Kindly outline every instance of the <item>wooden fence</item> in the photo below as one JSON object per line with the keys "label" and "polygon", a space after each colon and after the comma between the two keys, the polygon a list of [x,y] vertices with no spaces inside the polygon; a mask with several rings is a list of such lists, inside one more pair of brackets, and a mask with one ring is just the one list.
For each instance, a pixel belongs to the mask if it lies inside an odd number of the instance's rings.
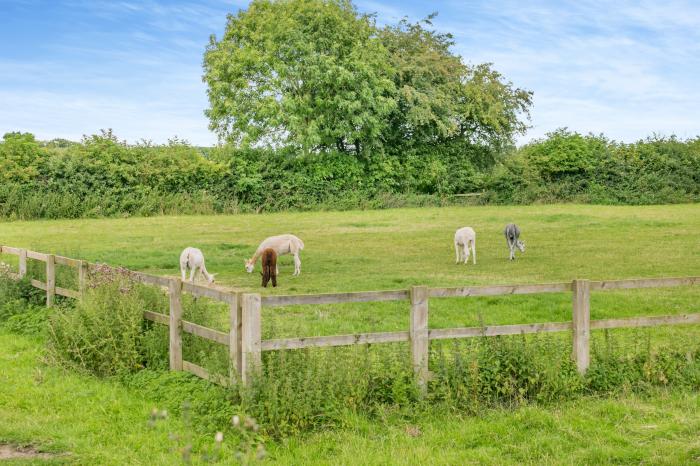
{"label": "wooden fence", "polygon": [[[169,353],[171,370],[184,370],[216,383],[227,385],[239,382],[248,383],[261,365],[262,351],[287,350],[311,347],[324,347],[409,341],[412,365],[419,384],[424,390],[430,377],[428,364],[430,340],[434,340],[534,333],[571,331],[573,336],[572,356],[580,373],[585,373],[590,363],[590,330],[686,324],[700,324],[700,313],[597,320],[590,320],[590,291],[689,286],[700,284],[700,277],[659,278],[594,281],[577,279],[570,282],[542,284],[475,286],[440,288],[414,286],[407,290],[376,291],[320,294],[263,296],[259,294],[236,291],[223,291],[205,286],[191,284],[178,279],[150,275],[138,272],[129,273],[141,283],[162,288],[169,295],[169,315],[145,310],[143,318],[169,327]],[[262,307],[372,302],[405,301],[410,305],[409,331],[367,333],[262,340]],[[429,329],[429,302],[431,298],[493,296],[525,294],[572,293],[572,321],[437,329]],[[52,306],[56,294],[78,299],[85,288],[86,271],[93,265],[83,261],[1,245],[0,252],[19,256],[18,278],[27,275],[27,259],[46,262],[46,282],[31,280],[32,285],[46,291],[46,306]],[[218,376],[191,362],[182,359],[182,336],[183,332],[229,347],[230,372],[228,379]],[[222,332],[183,320],[181,297],[183,292],[199,297],[204,297],[228,304],[230,332]],[[77,269],[79,290],[71,290],[56,286],[55,264],[60,264]]]}

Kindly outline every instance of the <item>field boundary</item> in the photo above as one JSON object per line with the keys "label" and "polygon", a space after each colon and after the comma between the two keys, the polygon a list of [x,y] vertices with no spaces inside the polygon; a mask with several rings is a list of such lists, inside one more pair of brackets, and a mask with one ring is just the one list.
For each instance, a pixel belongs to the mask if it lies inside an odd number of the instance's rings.
{"label": "field boundary", "polygon": [[[669,325],[700,324],[700,313],[596,320],[590,320],[590,291],[689,286],[700,285],[700,277],[668,277],[594,281],[582,279],[559,283],[446,287],[413,286],[408,289],[395,290],[265,296],[234,290],[226,291],[171,278],[127,271],[135,281],[164,290],[169,298],[169,315],[144,309],[143,319],[169,327],[169,354],[171,370],[189,372],[199,377],[222,385],[247,384],[262,366],[262,351],[291,350],[312,347],[325,347],[398,342],[409,342],[412,365],[419,386],[425,391],[430,376],[428,361],[430,341],[434,340],[572,331],[572,356],[580,373],[584,375],[590,363],[590,330],[595,329],[649,327]],[[374,302],[406,301],[409,306],[409,331],[384,332],[262,340],[262,307]],[[437,329],[429,329],[429,298],[496,296],[542,293],[572,293],[572,321]],[[0,246],[0,253],[18,256],[18,271],[12,275],[20,279],[27,276],[27,260],[34,260],[46,263],[46,278],[44,282],[34,279],[29,282],[46,293],[46,306],[53,306],[56,295],[79,299],[85,291],[87,272],[90,268],[113,268],[106,265],[8,246]],[[228,378],[214,374],[182,357],[182,332],[197,336],[228,347],[230,366]],[[182,292],[224,303],[229,307],[229,333],[213,329],[182,319]],[[77,269],[78,291],[56,286],[55,264]]]}

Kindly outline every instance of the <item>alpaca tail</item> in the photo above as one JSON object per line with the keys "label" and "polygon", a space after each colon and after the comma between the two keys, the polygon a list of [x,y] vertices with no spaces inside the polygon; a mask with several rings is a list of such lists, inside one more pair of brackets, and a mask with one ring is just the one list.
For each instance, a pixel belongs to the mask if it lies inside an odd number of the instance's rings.
{"label": "alpaca tail", "polygon": [[300,239],[298,239],[298,244],[299,250],[303,250],[304,248],[304,244],[302,240]]}

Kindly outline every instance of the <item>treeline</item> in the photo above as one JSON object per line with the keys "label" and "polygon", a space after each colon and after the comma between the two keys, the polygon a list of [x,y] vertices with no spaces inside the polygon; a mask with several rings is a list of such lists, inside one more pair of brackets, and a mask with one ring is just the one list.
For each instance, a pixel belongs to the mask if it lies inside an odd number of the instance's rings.
{"label": "treeline", "polygon": [[336,150],[313,154],[297,153],[289,149],[240,149],[229,145],[212,148],[197,148],[175,139],[164,145],[141,144],[127,145],[110,132],[90,136],[77,143],[65,141],[39,142],[29,133],[7,133],[0,144],[0,216],[12,219],[57,218],[175,214],[227,213],[294,210],[376,208],[415,205],[441,205],[450,202],[458,193],[483,192],[478,202],[491,203],[578,202],[616,204],[637,204],[691,202],[700,200],[700,139],[652,138],[632,144],[617,143],[602,136],[584,135],[560,130],[520,148],[498,153],[483,146],[460,144],[416,147],[399,155],[381,154],[364,158]]}

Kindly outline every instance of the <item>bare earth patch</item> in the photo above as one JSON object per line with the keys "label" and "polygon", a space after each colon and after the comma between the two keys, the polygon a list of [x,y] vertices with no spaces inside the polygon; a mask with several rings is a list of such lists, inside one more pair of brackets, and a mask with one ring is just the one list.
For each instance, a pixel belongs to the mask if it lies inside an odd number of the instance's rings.
{"label": "bare earth patch", "polygon": [[10,459],[25,458],[36,458],[47,459],[57,456],[53,454],[40,452],[30,447],[25,448],[23,447],[17,447],[12,445],[8,445],[0,444],[0,460]]}

